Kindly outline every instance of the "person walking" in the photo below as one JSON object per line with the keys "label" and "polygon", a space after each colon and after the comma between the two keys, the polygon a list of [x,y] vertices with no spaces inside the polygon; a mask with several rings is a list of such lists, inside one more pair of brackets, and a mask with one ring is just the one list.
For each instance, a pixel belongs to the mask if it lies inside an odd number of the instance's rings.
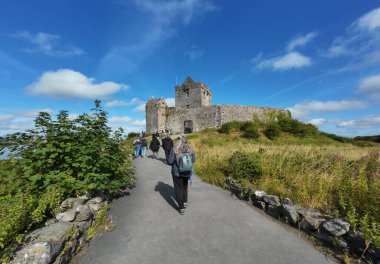
{"label": "person walking", "polygon": [[133,141],[134,147],[134,157],[137,158],[140,154],[141,147],[141,143],[139,138],[138,138]]}
{"label": "person walking", "polygon": [[153,154],[153,158],[157,159],[158,153],[160,147],[160,143],[158,138],[154,136],[153,137],[149,147],[152,150]]}
{"label": "person walking", "polygon": [[165,133],[163,138],[162,141],[162,146],[165,152],[165,157],[167,164],[168,162],[168,157],[172,148],[173,148],[173,141],[168,133]]}
{"label": "person walking", "polygon": [[170,152],[168,159],[168,164],[172,165],[171,171],[174,187],[175,195],[178,205],[180,214],[184,216],[185,209],[188,205],[188,183],[189,179],[192,175],[193,171],[193,164],[195,161],[195,154],[193,150],[183,135],[180,135],[177,142]]}
{"label": "person walking", "polygon": [[142,157],[146,157],[147,146],[148,144],[146,138],[145,139],[145,134],[142,134],[140,138],[141,146],[141,155]]}

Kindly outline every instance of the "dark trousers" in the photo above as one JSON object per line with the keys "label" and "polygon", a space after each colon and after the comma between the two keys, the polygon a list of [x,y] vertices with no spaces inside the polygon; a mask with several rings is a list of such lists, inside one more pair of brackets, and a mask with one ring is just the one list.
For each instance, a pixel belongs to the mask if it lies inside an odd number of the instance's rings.
{"label": "dark trousers", "polygon": [[170,150],[165,150],[165,156],[166,162],[167,162],[169,154],[170,154]]}
{"label": "dark trousers", "polygon": [[173,177],[174,188],[175,192],[176,199],[179,207],[179,209],[184,209],[184,203],[187,203],[188,197],[188,178],[182,177]]}

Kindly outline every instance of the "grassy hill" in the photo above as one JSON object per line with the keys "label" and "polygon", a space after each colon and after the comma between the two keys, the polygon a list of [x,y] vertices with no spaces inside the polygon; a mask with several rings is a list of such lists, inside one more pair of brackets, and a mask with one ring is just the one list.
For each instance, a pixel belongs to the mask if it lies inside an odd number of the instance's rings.
{"label": "grassy hill", "polygon": [[256,124],[257,134],[250,138],[245,131],[235,124],[232,129],[208,129],[188,136],[189,141],[196,151],[197,159],[195,166],[197,175],[205,181],[227,189],[226,177],[231,177],[238,181],[249,193],[253,189],[260,189],[279,196],[283,198],[288,197],[301,206],[317,208],[333,208],[338,216],[345,217],[351,222],[353,229],[360,228],[366,232],[368,238],[380,245],[380,144],[369,142],[365,142],[348,139],[345,144],[342,137],[336,139],[330,134],[323,133],[312,129],[310,134],[297,135],[282,131],[272,140],[265,135],[266,126]]}

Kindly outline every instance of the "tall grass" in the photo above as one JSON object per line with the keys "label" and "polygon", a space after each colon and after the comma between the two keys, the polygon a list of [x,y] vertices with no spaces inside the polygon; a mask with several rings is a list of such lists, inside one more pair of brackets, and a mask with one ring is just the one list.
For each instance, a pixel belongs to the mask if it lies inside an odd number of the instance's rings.
{"label": "tall grass", "polygon": [[257,140],[242,138],[239,133],[223,134],[209,130],[205,132],[201,132],[191,137],[189,141],[193,145],[197,155],[197,161],[195,167],[197,175],[207,182],[225,187],[225,178],[228,173],[228,168],[231,158],[236,151],[254,155],[260,154],[260,164],[262,175],[249,181],[253,187],[281,197],[289,197],[298,204],[305,207],[322,208],[334,208],[344,217],[348,217],[354,228],[355,226],[374,225],[372,229],[372,237],[379,239],[380,215],[380,145],[369,147],[360,147],[347,143],[340,143],[322,135],[302,139],[285,134],[272,141],[262,136]]}

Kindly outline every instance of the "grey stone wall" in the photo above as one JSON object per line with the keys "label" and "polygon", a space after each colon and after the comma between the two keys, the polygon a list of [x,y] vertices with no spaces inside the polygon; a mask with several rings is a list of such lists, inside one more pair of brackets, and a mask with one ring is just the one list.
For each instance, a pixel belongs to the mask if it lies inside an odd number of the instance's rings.
{"label": "grey stone wall", "polygon": [[167,118],[167,122],[168,128],[174,132],[178,132],[183,133],[184,131],[184,122],[189,120],[193,120],[193,131],[197,131],[201,130],[205,128],[215,128],[219,126],[220,122],[220,108],[217,106],[208,106],[210,107],[205,107],[189,109],[176,109],[175,113]]}
{"label": "grey stone wall", "polygon": [[166,119],[168,114],[167,110],[168,108],[166,103],[164,99],[163,98],[155,99],[152,96],[147,103],[146,106],[146,131],[149,132],[153,132],[155,129],[160,130],[165,126]]}
{"label": "grey stone wall", "polygon": [[221,113],[221,125],[228,122],[236,120],[237,121],[252,121],[255,114],[259,120],[266,121],[271,115],[275,115],[281,112],[287,115],[290,111],[284,110],[265,107],[248,106],[232,105],[219,105]]}

